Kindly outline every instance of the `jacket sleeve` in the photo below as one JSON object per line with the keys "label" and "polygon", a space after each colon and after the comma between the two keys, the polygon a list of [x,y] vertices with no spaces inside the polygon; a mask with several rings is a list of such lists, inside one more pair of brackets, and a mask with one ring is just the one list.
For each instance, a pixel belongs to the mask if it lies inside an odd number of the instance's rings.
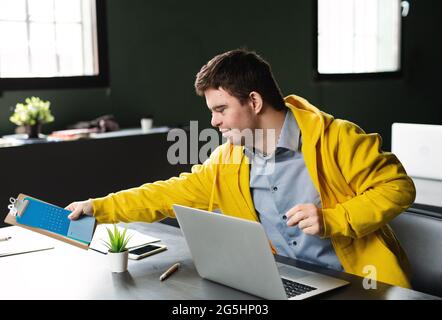
{"label": "jacket sleeve", "polygon": [[324,237],[337,236],[345,236],[355,238],[360,238],[379,229],[399,214],[404,211],[415,201],[415,188],[411,178],[406,174],[405,169],[394,154],[381,151],[381,137],[377,134],[367,134],[356,125],[347,121],[342,121],[339,131],[338,147],[335,159],[343,176],[347,183],[354,192],[354,196],[342,203],[338,203],[335,208],[322,209],[325,231]]}
{"label": "jacket sleeve", "polygon": [[201,165],[194,165],[189,173],[182,173],[178,177],[174,177],[164,181],[159,181],[145,184],[139,187],[133,188],[110,194],[102,198],[92,199],[93,211],[95,217],[99,223],[133,222],[137,221],[144,222],[152,222],[161,220],[167,217],[175,217],[172,206],[174,204],[178,204],[207,210],[209,202],[212,183],[217,165],[212,161],[217,150],[215,150],[213,155]]}

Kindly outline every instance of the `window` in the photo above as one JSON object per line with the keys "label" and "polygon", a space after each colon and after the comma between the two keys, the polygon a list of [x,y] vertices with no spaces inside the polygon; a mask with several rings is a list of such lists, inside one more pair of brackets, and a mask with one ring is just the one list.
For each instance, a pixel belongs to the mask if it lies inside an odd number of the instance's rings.
{"label": "window", "polygon": [[317,0],[317,74],[319,78],[329,75],[337,76],[342,75],[364,75],[378,73],[391,74],[400,72],[401,66],[401,1],[397,0]]}
{"label": "window", "polygon": [[107,86],[107,58],[104,23],[104,0],[0,0],[0,89],[19,89],[94,86]]}

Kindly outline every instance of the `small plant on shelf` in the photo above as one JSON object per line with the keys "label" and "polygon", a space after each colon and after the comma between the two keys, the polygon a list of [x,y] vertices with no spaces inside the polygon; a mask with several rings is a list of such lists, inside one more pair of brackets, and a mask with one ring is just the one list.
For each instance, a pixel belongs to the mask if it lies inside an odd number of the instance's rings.
{"label": "small plant on shelf", "polygon": [[54,117],[51,112],[50,107],[50,102],[42,100],[38,97],[25,98],[25,103],[17,103],[15,107],[14,112],[10,118],[10,121],[16,125],[25,127],[28,138],[38,138],[41,131],[41,126],[44,124],[49,123],[54,121]]}

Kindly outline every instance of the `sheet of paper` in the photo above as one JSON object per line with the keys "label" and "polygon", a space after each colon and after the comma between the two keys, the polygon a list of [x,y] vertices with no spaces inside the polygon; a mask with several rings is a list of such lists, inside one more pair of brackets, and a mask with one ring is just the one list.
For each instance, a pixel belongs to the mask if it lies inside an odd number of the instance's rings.
{"label": "sheet of paper", "polygon": [[0,257],[33,252],[38,251],[46,250],[54,248],[54,240],[50,239],[47,237],[16,226],[0,228],[0,239],[9,238],[11,239],[4,241],[0,241]]}
{"label": "sheet of paper", "polygon": [[[108,253],[108,247],[104,244],[103,240],[108,242],[109,240],[108,233],[106,228],[109,228],[112,232],[115,226],[111,224],[99,224],[96,229],[91,243],[89,247],[91,249],[98,251],[102,253]],[[128,248],[133,248],[141,246],[146,244],[160,241],[160,239],[143,234],[135,230],[128,228],[126,234],[131,237],[128,243]],[[124,228],[117,226],[120,232],[124,232]]]}

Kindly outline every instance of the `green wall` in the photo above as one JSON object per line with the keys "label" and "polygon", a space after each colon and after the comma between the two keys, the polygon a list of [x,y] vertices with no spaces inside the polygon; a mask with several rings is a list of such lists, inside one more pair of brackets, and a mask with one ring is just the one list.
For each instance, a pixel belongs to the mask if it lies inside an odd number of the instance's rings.
{"label": "green wall", "polygon": [[379,132],[384,137],[384,149],[390,149],[390,129],[393,121],[442,124],[441,97],[441,41],[433,39],[440,29],[441,13],[441,2],[436,0],[411,1],[410,15],[405,19],[404,49],[404,76],[398,79],[360,80],[316,83],[312,78],[313,52],[313,0],[279,1],[179,1],[107,0],[109,54],[111,83],[109,88],[48,90],[5,91],[0,98],[0,134],[12,133],[15,126],[8,121],[12,106],[32,94],[52,102],[52,108],[56,122],[43,128],[46,133],[83,120],[90,120],[101,115],[110,113],[114,114],[122,127],[137,127],[143,114],[155,114],[155,125],[168,125],[187,124],[191,120],[200,120],[200,128],[209,126],[210,116],[203,99],[196,96],[193,87],[195,75],[202,65],[215,54],[241,46],[245,46],[258,52],[271,63],[275,75],[284,94],[294,93],[303,96],[328,113],[357,123],[368,132]]}

